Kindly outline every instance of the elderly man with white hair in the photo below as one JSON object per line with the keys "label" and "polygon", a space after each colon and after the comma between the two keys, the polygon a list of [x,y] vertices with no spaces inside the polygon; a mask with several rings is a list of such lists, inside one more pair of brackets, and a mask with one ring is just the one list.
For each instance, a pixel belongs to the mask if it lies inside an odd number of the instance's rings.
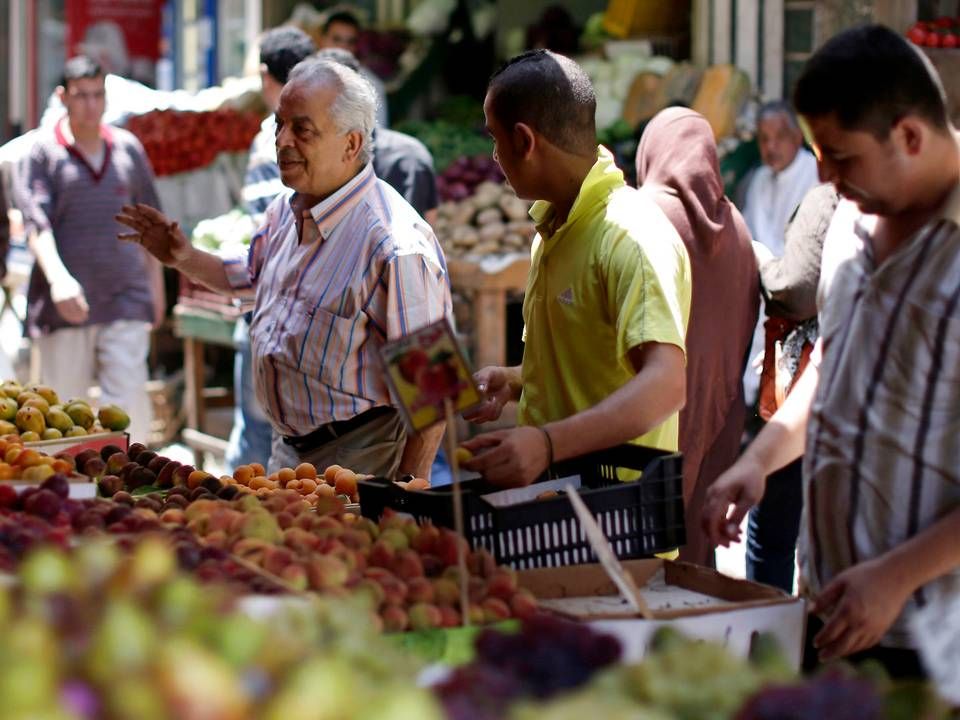
{"label": "elderly man with white hair", "polygon": [[120,236],[139,243],[160,260],[210,288],[225,293],[256,292],[250,332],[257,395],[274,427],[271,469],[308,461],[321,468],[337,463],[359,472],[388,476],[410,473],[426,478],[442,434],[442,426],[408,438],[377,358],[380,346],[419,327],[452,314],[449,284],[443,253],[430,227],[400,195],[374,174],[371,159],[376,100],[370,82],[340,63],[311,58],[294,67],[283,89],[276,114],[276,147],[282,183],[295,192],[282,194],[268,207],[263,225],[253,238],[248,259],[223,259],[192,247],[178,226],[154,209],[143,205],[125,207],[117,219],[134,231]]}

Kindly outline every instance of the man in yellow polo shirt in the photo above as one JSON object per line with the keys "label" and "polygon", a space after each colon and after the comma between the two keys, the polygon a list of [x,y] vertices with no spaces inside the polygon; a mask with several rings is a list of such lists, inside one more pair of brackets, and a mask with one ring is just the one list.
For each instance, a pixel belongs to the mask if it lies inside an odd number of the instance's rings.
{"label": "man in yellow polo shirt", "polygon": [[476,456],[463,466],[482,473],[491,483],[517,487],[531,483],[553,462],[627,442],[673,451],[678,449],[678,414],[685,401],[685,337],[691,298],[691,270],[684,244],[665,215],[645,196],[627,186],[610,153],[596,146],[594,91],[584,71],[570,59],[541,49],[514,58],[491,79],[484,105],[487,127],[495,141],[495,156],[519,197],[538,200],[530,210],[537,227],[523,311],[525,324],[523,364],[518,368],[486,367],[476,375],[486,400],[467,418],[476,422],[495,421],[508,401],[519,400],[519,428],[483,434],[464,444]]}

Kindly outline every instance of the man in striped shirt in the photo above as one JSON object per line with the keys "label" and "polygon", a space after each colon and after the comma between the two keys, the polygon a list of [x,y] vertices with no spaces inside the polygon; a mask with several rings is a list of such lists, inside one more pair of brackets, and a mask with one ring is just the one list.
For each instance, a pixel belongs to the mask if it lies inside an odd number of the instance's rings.
{"label": "man in striped shirt", "polygon": [[193,248],[178,227],[149,206],[126,207],[118,219],[135,231],[122,237],[139,242],[159,259],[209,287],[229,294],[256,288],[251,331],[256,392],[275,430],[270,466],[277,467],[307,460],[322,468],[334,462],[360,472],[391,476],[398,472],[427,476],[444,428],[438,426],[418,436],[407,437],[391,398],[377,353],[381,345],[452,313],[448,277],[442,252],[429,226],[392,188],[375,176],[370,161],[376,99],[371,86],[358,74],[338,63],[311,58],[296,66],[282,92],[277,113],[277,152],[282,182],[296,192],[279,196],[267,209],[263,225],[253,239],[248,259],[223,260]]}
{"label": "man in striped shirt", "polygon": [[833,182],[842,198],[825,240],[820,295],[821,337],[810,364],[783,405],[738,462],[711,489],[703,521],[713,539],[725,545],[739,537],[739,523],[763,494],[766,476],[802,454],[804,458],[805,533],[800,554],[804,590],[812,599],[812,646],[821,660],[864,653],[883,662],[894,675],[923,674],[909,629],[911,619],[923,604],[960,594],[960,173],[960,140],[947,115],[944,91],[928,60],[895,33],[881,26],[866,26],[837,35],[812,57],[796,87],[795,104],[813,132],[822,180]]}

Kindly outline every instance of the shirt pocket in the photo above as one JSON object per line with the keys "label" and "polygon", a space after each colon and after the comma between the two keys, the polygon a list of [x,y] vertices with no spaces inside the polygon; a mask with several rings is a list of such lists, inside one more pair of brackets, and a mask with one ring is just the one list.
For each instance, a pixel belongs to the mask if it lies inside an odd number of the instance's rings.
{"label": "shirt pocket", "polygon": [[342,388],[355,388],[358,383],[357,378],[361,357],[361,352],[367,336],[366,319],[363,315],[343,316],[318,307],[311,307],[304,304],[295,307],[293,314],[301,331],[289,335],[286,342],[290,349],[291,365],[306,375],[333,387]]}

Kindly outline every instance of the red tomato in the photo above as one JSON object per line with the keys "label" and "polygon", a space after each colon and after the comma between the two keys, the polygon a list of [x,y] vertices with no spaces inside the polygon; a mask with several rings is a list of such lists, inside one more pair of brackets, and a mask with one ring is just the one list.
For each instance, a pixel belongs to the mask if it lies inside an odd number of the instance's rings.
{"label": "red tomato", "polygon": [[925,45],[928,33],[918,24],[912,27],[907,31],[906,36],[911,42],[917,45]]}
{"label": "red tomato", "polygon": [[957,48],[960,44],[960,37],[953,33],[949,33],[941,38],[940,47],[952,49]]}
{"label": "red tomato", "polygon": [[941,43],[941,37],[938,33],[934,32],[927,33],[927,35],[924,43],[926,47],[930,47],[935,48],[940,47]]}
{"label": "red tomato", "polygon": [[940,28],[947,29],[951,28],[954,24],[954,18],[947,16],[942,16],[937,18],[932,23],[935,27]]}

